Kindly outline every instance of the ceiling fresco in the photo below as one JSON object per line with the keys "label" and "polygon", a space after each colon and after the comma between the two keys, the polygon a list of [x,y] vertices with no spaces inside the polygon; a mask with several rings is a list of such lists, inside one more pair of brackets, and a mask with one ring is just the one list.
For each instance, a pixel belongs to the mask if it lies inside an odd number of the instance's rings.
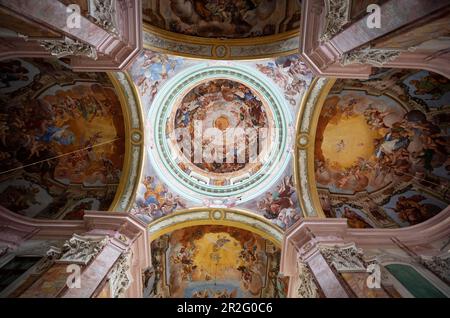
{"label": "ceiling fresco", "polygon": [[[144,165],[143,178],[137,193],[136,203],[131,212],[147,223],[179,210],[202,206],[228,208],[237,207],[264,217],[284,229],[293,224],[301,216],[292,176],[290,147],[295,129],[294,122],[302,97],[311,83],[313,76],[304,63],[294,56],[248,61],[204,61],[182,58],[146,50],[128,70],[141,96],[146,127],[146,142],[149,154]],[[280,138],[267,138],[268,143],[260,142],[261,148],[267,147],[274,150],[269,152],[276,163],[250,164],[248,152],[241,153],[245,162],[200,163],[184,160],[177,162],[178,158],[192,157],[192,153],[183,151],[188,146],[179,135],[171,135],[172,130],[185,129],[192,134],[196,120],[201,120],[205,128],[213,128],[219,131],[237,127],[250,127],[267,128]],[[160,158],[174,158],[175,165],[167,164],[168,160]],[[211,149],[211,143],[200,147]],[[233,159],[240,154],[235,152]]]}
{"label": "ceiling fresco", "polygon": [[246,230],[220,225],[207,225],[184,228],[164,235],[152,242],[152,269],[144,273],[144,297],[203,298],[255,298],[262,297],[285,298],[289,280],[279,275],[281,250],[268,240]]}
{"label": "ceiling fresco", "polygon": [[13,211],[29,217],[59,219],[81,219],[85,210],[108,210],[113,200],[119,183],[124,157],[124,127],[121,106],[114,88],[107,75],[103,73],[74,73],[55,60],[45,59],[16,59],[0,61],[1,76],[0,97],[0,129],[2,137],[0,141],[0,204]]}
{"label": "ceiling fresco", "polygon": [[328,217],[346,217],[351,227],[360,228],[391,227],[402,227],[420,223],[432,217],[449,205],[450,197],[448,192],[450,175],[449,146],[449,119],[446,114],[450,106],[450,81],[439,75],[427,71],[379,69],[369,80],[338,80],[327,97],[320,115],[316,136],[315,151],[315,173],[318,190],[323,210]]}
{"label": "ceiling fresco", "polygon": [[[379,298],[450,298],[450,57],[450,0],[46,0],[41,2],[0,0],[0,298],[145,298],[161,305],[163,298],[181,299],[176,311],[209,314],[213,308],[204,299],[220,299],[221,311],[272,312],[274,299]],[[305,314],[301,300],[294,315]],[[244,298],[245,306],[233,305]],[[147,312],[157,315],[149,305]]]}
{"label": "ceiling fresco", "polygon": [[208,38],[246,38],[273,35],[297,29],[300,25],[301,11],[301,0],[221,0],[215,1],[193,0],[172,0],[168,1],[154,0],[143,0],[143,7],[144,21],[158,28],[180,34]]}
{"label": "ceiling fresco", "polygon": [[[268,128],[269,124],[267,114],[270,111],[264,107],[263,103],[253,90],[240,83],[226,79],[211,80],[194,88],[182,99],[180,106],[176,109],[174,121],[176,130],[186,128],[191,136],[191,142],[188,162],[194,162],[194,137],[195,123],[201,121],[203,130],[214,128],[224,132],[229,128],[239,128],[243,129],[250,128]],[[226,153],[226,143],[222,154],[216,154],[214,149],[212,155],[243,157],[242,164],[235,158],[232,163],[223,163],[209,162],[194,163],[195,166],[211,175],[211,174],[226,175],[230,178],[236,175],[234,172],[240,173],[243,169],[247,170],[258,169],[257,163],[253,165],[256,167],[249,167],[250,163],[250,154],[247,146],[244,153]],[[183,139],[176,140],[180,153],[184,146]],[[207,150],[205,145],[203,145],[203,151]],[[231,143],[235,140],[226,140]],[[246,135],[246,140],[250,137]],[[248,143],[249,139],[244,141]]]}

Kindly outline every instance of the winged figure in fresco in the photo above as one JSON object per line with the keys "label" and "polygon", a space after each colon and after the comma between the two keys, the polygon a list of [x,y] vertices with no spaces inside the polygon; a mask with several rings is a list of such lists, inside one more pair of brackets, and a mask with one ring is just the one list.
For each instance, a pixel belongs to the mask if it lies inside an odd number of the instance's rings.
{"label": "winged figure in fresco", "polygon": [[276,4],[274,0],[217,0],[213,1],[197,0],[171,0],[170,5],[171,11],[180,19],[179,23],[175,18],[171,25],[172,31],[182,32],[193,35],[224,37],[236,36],[238,34],[246,34],[250,32],[255,35],[268,35],[273,33],[273,28],[267,27],[267,23],[261,23],[273,15]]}
{"label": "winged figure in fresco", "polygon": [[225,244],[226,244],[231,241],[225,237],[223,237],[219,236],[217,240],[214,242],[213,247],[213,251],[216,252],[223,248]]}
{"label": "winged figure in fresco", "polygon": [[291,198],[292,195],[295,191],[293,184],[293,176],[286,176],[278,187],[277,191],[273,192],[267,192],[265,198],[258,202],[258,207],[264,211],[264,216],[269,219],[276,219],[280,213],[284,209],[288,209],[293,208],[294,204]]}
{"label": "winged figure in fresco", "polygon": [[418,80],[411,80],[410,83],[415,89],[414,94],[419,95],[432,95],[431,100],[437,100],[443,97],[450,89],[450,81],[446,78],[437,74],[428,73],[428,75]]}
{"label": "winged figure in fresco", "polygon": [[399,218],[405,221],[410,223],[412,225],[420,223],[430,218],[436,214],[440,211],[439,207],[432,204],[421,202],[426,200],[425,196],[418,194],[416,194],[409,197],[403,196],[399,196],[398,200],[395,207],[393,210],[398,214]]}
{"label": "winged figure in fresco", "polygon": [[275,62],[269,62],[266,64],[257,64],[258,70],[270,78],[283,89],[286,98],[292,106],[297,105],[297,98],[303,94],[306,89],[307,85],[306,79],[310,72],[304,63],[294,55],[289,57],[278,57]]}
{"label": "winged figure in fresco", "polygon": [[179,60],[170,58],[166,55],[148,51],[143,54],[144,58],[141,66],[144,71],[143,75],[136,79],[138,87],[143,95],[150,94],[151,99],[153,99],[157,92],[161,82],[167,79],[170,73],[173,73],[179,64]]}

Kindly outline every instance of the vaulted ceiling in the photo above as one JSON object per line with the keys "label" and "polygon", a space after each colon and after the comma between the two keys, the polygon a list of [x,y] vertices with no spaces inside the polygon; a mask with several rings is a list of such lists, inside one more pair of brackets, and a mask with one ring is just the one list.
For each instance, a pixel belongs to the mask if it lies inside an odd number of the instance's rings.
{"label": "vaulted ceiling", "polygon": [[162,1],[158,0],[143,0],[143,7],[144,21],[151,25],[170,32],[186,35],[207,38],[225,38],[229,39],[248,38],[274,35],[298,29],[300,24],[301,10],[301,0],[295,0],[231,0],[211,1],[195,0],[191,1],[179,0]]}
{"label": "vaulted ceiling", "polygon": [[124,137],[125,131],[121,104],[116,91],[107,73],[74,73],[57,60],[25,58],[0,61],[2,79],[0,93],[1,106],[0,111],[1,140],[0,145],[1,162],[0,167],[0,204],[13,211],[28,217],[58,219],[82,219],[84,210],[108,210],[113,202],[120,180],[125,153]]}

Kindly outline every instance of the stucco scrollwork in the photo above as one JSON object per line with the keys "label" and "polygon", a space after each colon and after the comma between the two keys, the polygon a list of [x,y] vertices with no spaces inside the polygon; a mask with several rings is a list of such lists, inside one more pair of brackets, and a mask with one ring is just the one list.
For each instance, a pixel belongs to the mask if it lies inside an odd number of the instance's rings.
{"label": "stucco scrollwork", "polygon": [[119,298],[124,296],[127,290],[130,286],[132,282],[132,278],[130,272],[132,256],[132,252],[129,251],[121,255],[108,276],[109,277],[109,281],[111,293],[111,298]]}
{"label": "stucco scrollwork", "polygon": [[81,235],[74,234],[74,236],[65,243],[62,248],[62,254],[57,262],[68,263],[76,263],[85,265],[89,263],[91,259],[98,255],[104,247],[109,241],[108,237],[93,238],[80,236]]}
{"label": "stucco scrollwork", "polygon": [[340,64],[344,66],[352,64],[369,64],[377,66],[381,66],[396,59],[401,53],[401,50],[391,49],[385,49],[371,48],[370,46],[365,48],[359,49],[345,53],[340,60]]}
{"label": "stucco scrollwork", "polygon": [[346,246],[320,246],[320,251],[328,263],[332,266],[339,272],[353,272],[366,271],[362,258],[363,253],[361,249],[355,248],[357,247],[353,244]]}
{"label": "stucco scrollwork", "polygon": [[345,25],[349,22],[350,4],[350,0],[325,0],[326,17],[325,26],[321,35],[320,38],[321,41],[328,41],[335,35],[341,31]]}
{"label": "stucco scrollwork", "polygon": [[62,40],[45,40],[39,41],[40,45],[50,52],[54,56],[58,58],[62,58],[68,56],[84,56],[96,60],[98,58],[96,49],[92,46],[72,39],[67,37]]}
{"label": "stucco scrollwork", "polygon": [[421,256],[421,260],[423,264],[423,265],[431,271],[441,279],[448,284],[450,283],[450,254],[446,254],[442,256],[428,257]]}
{"label": "stucco scrollwork", "polygon": [[298,277],[298,281],[296,289],[297,292],[296,297],[299,298],[319,298],[319,290],[316,284],[312,273],[307,264],[300,260],[298,260],[297,265]]}

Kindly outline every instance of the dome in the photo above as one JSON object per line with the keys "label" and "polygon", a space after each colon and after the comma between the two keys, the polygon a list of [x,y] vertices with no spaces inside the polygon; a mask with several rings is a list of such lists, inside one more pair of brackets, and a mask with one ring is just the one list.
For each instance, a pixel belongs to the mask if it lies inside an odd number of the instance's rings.
{"label": "dome", "polygon": [[150,111],[148,119],[153,140],[149,152],[152,162],[156,165],[162,179],[182,196],[195,202],[211,198],[219,200],[232,199],[241,202],[248,201],[272,185],[288,162],[289,156],[289,144],[288,127],[291,121],[284,98],[268,82],[246,67],[210,66],[202,66],[182,72],[169,81],[156,96],[153,104],[161,106]]}

